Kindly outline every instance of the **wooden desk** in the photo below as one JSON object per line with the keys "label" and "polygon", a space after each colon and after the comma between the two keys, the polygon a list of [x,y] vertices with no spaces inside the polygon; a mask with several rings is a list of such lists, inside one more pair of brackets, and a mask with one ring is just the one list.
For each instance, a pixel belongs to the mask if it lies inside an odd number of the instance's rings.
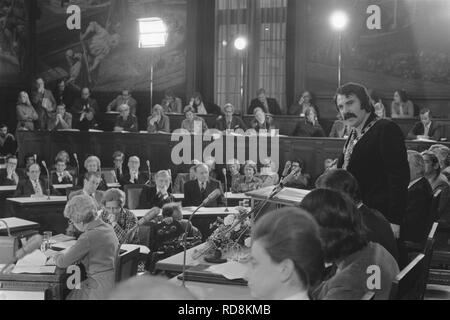
{"label": "wooden desk", "polygon": [[15,217],[39,223],[40,227],[40,232],[51,231],[55,234],[65,233],[68,225],[67,219],[62,215],[67,201],[67,196],[52,196],[49,201],[47,197],[43,198],[11,198],[7,199],[7,205],[13,217]]}
{"label": "wooden desk", "polygon": [[46,291],[46,300],[64,300],[65,296],[66,281],[67,277],[65,270],[57,268],[54,274],[0,274],[0,290],[17,291],[19,295],[20,291]]}
{"label": "wooden desk", "polygon": [[[9,228],[12,235],[15,236],[21,237],[25,235],[29,235],[38,233],[40,226],[39,224],[34,222],[21,219],[12,217],[14,218],[5,218],[1,220],[6,222]],[[7,230],[4,224],[0,223],[0,236],[7,236]]]}
{"label": "wooden desk", "polygon": [[10,215],[7,211],[6,203],[6,199],[13,196],[15,191],[17,187],[15,186],[0,186],[0,219],[6,217]]}

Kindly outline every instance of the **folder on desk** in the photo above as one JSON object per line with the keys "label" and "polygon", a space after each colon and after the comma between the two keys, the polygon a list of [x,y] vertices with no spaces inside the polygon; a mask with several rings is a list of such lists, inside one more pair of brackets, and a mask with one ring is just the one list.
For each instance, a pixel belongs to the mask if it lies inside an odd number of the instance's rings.
{"label": "folder on desk", "polygon": [[46,266],[47,257],[44,253],[39,250],[35,250],[34,252],[26,256],[18,261],[16,265],[12,271],[13,274],[25,274],[23,273],[32,274],[53,274],[56,270],[56,266]]}

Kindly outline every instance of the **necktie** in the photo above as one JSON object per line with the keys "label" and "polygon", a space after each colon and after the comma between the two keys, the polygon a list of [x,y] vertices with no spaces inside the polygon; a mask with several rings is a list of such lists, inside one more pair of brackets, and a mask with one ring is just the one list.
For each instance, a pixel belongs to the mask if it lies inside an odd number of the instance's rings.
{"label": "necktie", "polygon": [[39,181],[33,181],[33,187],[36,195],[41,196],[39,195],[43,195],[43,192],[40,184]]}

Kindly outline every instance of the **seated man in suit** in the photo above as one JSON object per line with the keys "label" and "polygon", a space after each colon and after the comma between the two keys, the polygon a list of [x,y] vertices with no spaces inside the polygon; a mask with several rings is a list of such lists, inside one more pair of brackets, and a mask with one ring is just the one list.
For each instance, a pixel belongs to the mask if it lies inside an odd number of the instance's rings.
{"label": "seated man in suit", "polygon": [[406,209],[406,213],[401,230],[401,240],[408,241],[419,243],[426,241],[427,234],[431,225],[431,220],[429,216],[433,197],[432,190],[429,182],[425,177],[425,164],[422,155],[415,151],[408,151],[408,161],[410,169],[410,183],[408,189],[408,204]]}
{"label": "seated man in suit", "polygon": [[123,152],[119,151],[115,151],[113,155],[113,159],[114,167],[113,176],[115,177],[116,181],[117,182],[118,182],[122,181],[125,172],[124,165],[125,156]]}
{"label": "seated man in suit", "polygon": [[20,181],[14,194],[14,197],[44,197],[50,194],[53,195],[60,195],[51,185],[49,186],[46,179],[40,178],[41,170],[39,164],[33,164],[30,166],[28,166],[27,171],[28,179],[24,179]]}
{"label": "seated man in suit", "polygon": [[267,114],[276,115],[282,115],[281,109],[276,99],[271,98],[267,98],[266,94],[265,89],[259,89],[257,93],[257,98],[251,101],[251,104],[248,110],[248,115],[253,115],[255,110],[255,109],[260,108]]}
{"label": "seated man in suit", "polygon": [[83,189],[76,191],[71,192],[68,197],[68,200],[71,200],[73,197],[81,195],[86,195],[94,199],[97,206],[98,210],[102,210],[102,200],[104,192],[97,190],[102,180],[100,172],[87,172],[84,177],[83,185]]}
{"label": "seated man in suit", "polygon": [[[196,180],[187,182],[184,186],[184,195],[183,206],[186,207],[195,206],[199,206],[211,193],[217,189],[222,190],[221,184],[218,180],[213,180],[209,175],[209,167],[203,163],[196,166],[195,171],[196,176]],[[222,196],[207,205],[209,207],[219,207],[223,205],[223,201]]]}
{"label": "seated man in suit", "polygon": [[57,106],[56,110],[56,114],[55,114],[50,117],[49,118],[47,126],[48,130],[51,131],[63,130],[72,129],[72,116],[70,113],[66,112],[66,106],[63,104],[61,104]]}
{"label": "seated man in suit", "polygon": [[409,133],[408,135],[408,139],[414,140],[422,138],[425,139],[439,141],[443,138],[442,127],[432,121],[432,112],[428,109],[422,109],[420,113],[420,122],[416,123]]}
{"label": "seated man in suit", "polygon": [[240,117],[234,116],[235,108],[233,105],[228,103],[223,107],[223,111],[224,115],[219,116],[216,121],[215,126],[216,129],[220,131],[225,131],[229,130],[233,131],[241,129],[241,130],[245,131],[247,130],[247,126],[245,125],[243,121]]}
{"label": "seated man in suit", "polygon": [[137,156],[133,156],[129,158],[128,165],[129,170],[128,171],[123,177],[121,183],[122,186],[133,184],[143,185],[148,183],[150,178],[149,179],[148,173],[144,172],[139,172],[140,166],[140,160]]}
{"label": "seated man in suit", "polygon": [[369,241],[380,244],[398,261],[398,253],[397,242],[395,238],[389,222],[379,211],[369,208],[362,202],[358,182],[350,172],[340,169],[334,169],[336,170],[331,170],[322,175],[316,182],[316,189],[329,189],[341,192],[349,196],[354,202],[361,216],[363,224],[367,227],[367,237]]}
{"label": "seated man in suit", "polygon": [[138,121],[136,116],[130,113],[130,107],[127,105],[121,105],[119,108],[119,113],[120,113],[117,117],[114,129],[114,132],[138,132]]}
{"label": "seated man in suit", "polygon": [[155,207],[162,208],[164,205],[173,201],[173,198],[170,189],[171,181],[171,177],[168,171],[159,171],[155,176],[156,186],[150,186],[146,185],[142,191],[139,201],[138,209],[150,209]]}
{"label": "seated man in suit", "polygon": [[73,178],[71,174],[65,169],[67,169],[67,165],[65,159],[59,158],[56,161],[55,165],[56,171],[51,173],[52,179],[52,184],[55,185],[61,185],[72,184],[74,179]]}
{"label": "seated man in suit", "polygon": [[16,171],[17,170],[18,160],[16,156],[10,156],[6,158],[6,170],[2,170],[0,174],[0,185],[3,186],[17,186],[20,180],[19,175]]}

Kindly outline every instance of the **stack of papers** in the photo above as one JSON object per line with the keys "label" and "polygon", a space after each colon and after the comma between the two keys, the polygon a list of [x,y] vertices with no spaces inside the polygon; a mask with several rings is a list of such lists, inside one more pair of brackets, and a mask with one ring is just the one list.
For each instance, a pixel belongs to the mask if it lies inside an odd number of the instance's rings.
{"label": "stack of papers", "polygon": [[12,271],[13,274],[53,274],[56,270],[56,266],[47,266],[46,264],[47,260],[47,256],[39,250],[37,250],[32,253],[26,256],[22,259],[18,261],[16,265]]}
{"label": "stack of papers", "polygon": [[248,268],[248,266],[244,264],[236,262],[232,261],[234,262],[229,262],[224,264],[214,265],[208,268],[207,271],[224,276],[225,278],[229,280],[233,280],[244,279],[246,273]]}

